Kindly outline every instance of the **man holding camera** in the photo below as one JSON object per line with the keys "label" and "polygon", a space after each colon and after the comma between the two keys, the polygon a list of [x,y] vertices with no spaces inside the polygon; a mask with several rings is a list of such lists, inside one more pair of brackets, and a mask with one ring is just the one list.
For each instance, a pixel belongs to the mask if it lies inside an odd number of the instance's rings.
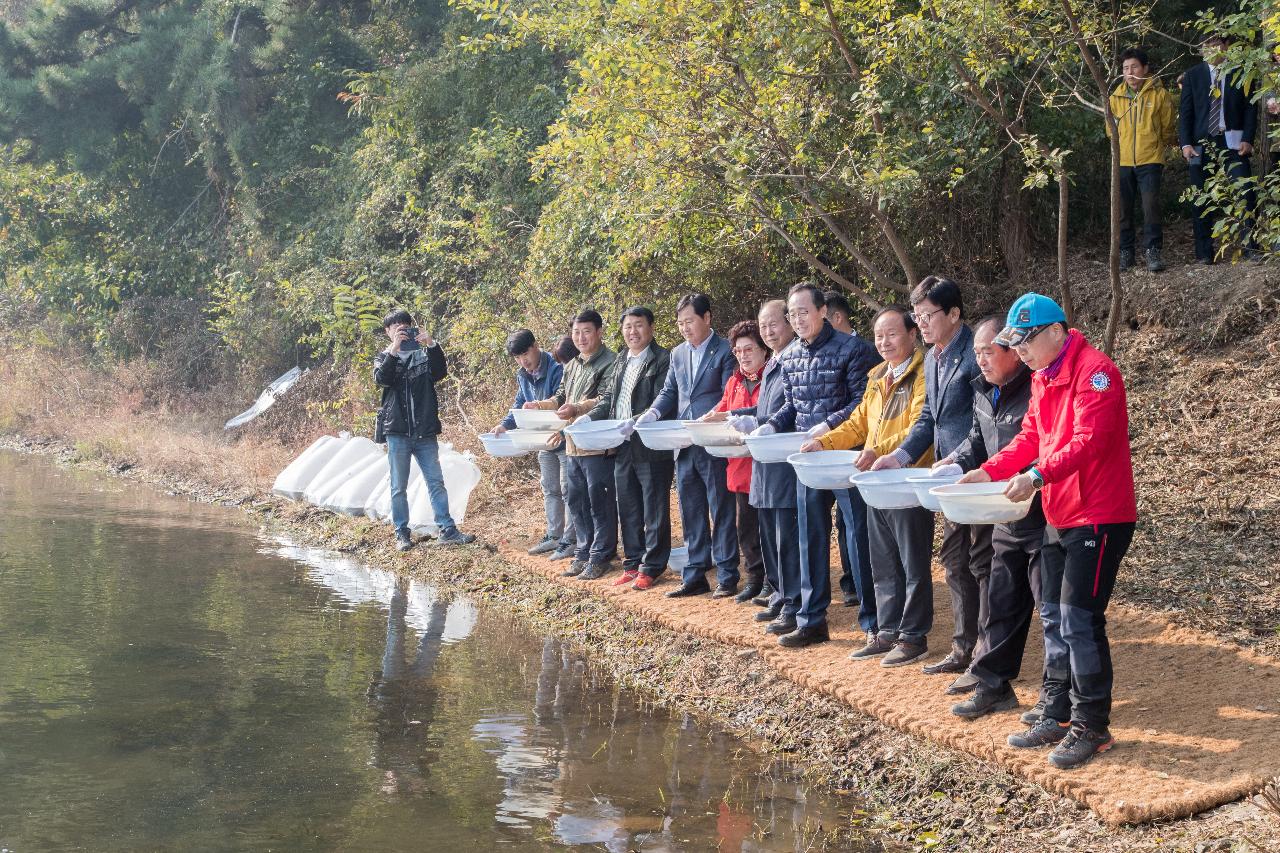
{"label": "man holding camera", "polygon": [[416,459],[427,486],[441,545],[468,544],[475,541],[474,535],[461,533],[450,515],[448,497],[438,456],[438,436],[442,430],[436,384],[447,376],[447,366],[442,349],[427,332],[417,329],[408,311],[396,310],[387,315],[382,324],[391,344],[374,358],[373,378],[383,393],[375,426],[375,442],[387,444],[390,473],[392,519],[399,551],[408,551],[414,544],[410,533],[407,491],[411,459]]}

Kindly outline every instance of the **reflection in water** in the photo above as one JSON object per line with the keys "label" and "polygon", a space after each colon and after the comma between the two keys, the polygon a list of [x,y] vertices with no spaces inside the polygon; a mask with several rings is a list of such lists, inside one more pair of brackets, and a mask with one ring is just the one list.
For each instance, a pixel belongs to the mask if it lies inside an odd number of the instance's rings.
{"label": "reflection in water", "polygon": [[823,849],[819,830],[846,823],[841,800],[815,797],[726,734],[683,717],[645,708],[635,695],[617,688],[564,645],[477,610],[470,601],[327,552],[254,537],[237,514],[135,489],[103,489],[99,480],[0,452],[0,779],[0,847],[16,850],[113,849],[447,851],[556,849],[782,851]]}

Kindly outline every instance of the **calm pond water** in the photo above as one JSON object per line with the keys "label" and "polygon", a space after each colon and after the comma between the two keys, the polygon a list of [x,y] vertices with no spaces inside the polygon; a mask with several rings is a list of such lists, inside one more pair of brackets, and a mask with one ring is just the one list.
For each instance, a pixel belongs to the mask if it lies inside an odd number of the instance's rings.
{"label": "calm pond water", "polygon": [[237,511],[196,504],[141,488],[0,451],[0,850],[68,850],[728,850],[759,851],[823,849],[826,832],[846,822],[857,803],[814,794],[731,736],[690,719],[645,708],[636,696],[607,682],[565,647],[455,598],[324,551],[299,548],[264,537]]}

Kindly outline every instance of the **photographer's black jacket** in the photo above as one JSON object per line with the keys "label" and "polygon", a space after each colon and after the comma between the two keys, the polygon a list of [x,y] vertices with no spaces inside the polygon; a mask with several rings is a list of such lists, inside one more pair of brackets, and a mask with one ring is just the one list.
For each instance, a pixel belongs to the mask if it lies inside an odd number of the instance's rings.
{"label": "photographer's black jacket", "polygon": [[439,406],[435,385],[447,376],[447,364],[441,347],[437,343],[412,352],[407,360],[381,351],[374,359],[373,377],[376,383],[382,390],[381,405],[377,416],[374,441],[385,444],[385,435],[392,434],[421,438],[438,435],[442,431],[439,415]]}

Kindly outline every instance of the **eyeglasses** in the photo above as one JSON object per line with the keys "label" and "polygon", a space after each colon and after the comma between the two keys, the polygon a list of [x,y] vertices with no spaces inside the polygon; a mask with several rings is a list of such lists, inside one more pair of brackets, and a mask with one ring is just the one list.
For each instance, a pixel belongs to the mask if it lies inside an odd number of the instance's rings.
{"label": "eyeglasses", "polygon": [[944,309],[935,309],[937,310],[926,312],[910,312],[909,315],[913,322],[914,322],[918,325],[927,321],[928,321],[931,316],[938,313],[942,313]]}
{"label": "eyeglasses", "polygon": [[789,310],[786,314],[787,318],[791,320],[802,320],[807,319],[812,312],[808,309],[796,309],[794,310]]}
{"label": "eyeglasses", "polygon": [[736,356],[747,355],[752,353],[764,351],[761,348],[754,345],[743,347],[735,347],[730,351]]}

